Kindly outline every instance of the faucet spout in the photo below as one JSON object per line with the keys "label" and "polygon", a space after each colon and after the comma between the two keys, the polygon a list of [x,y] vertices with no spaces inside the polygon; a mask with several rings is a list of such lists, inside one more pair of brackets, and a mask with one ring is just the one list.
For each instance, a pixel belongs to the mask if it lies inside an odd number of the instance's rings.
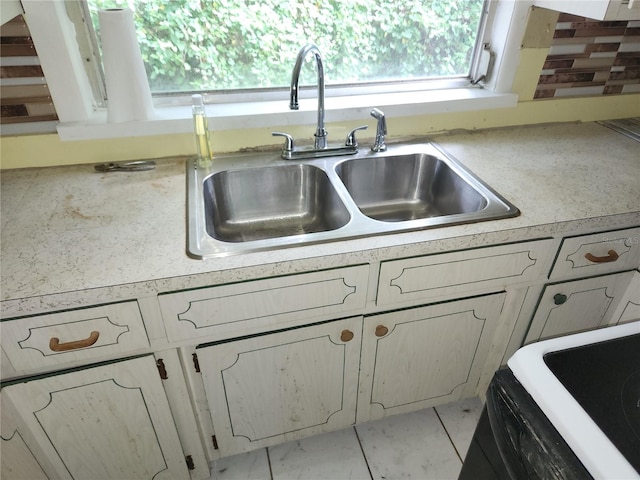
{"label": "faucet spout", "polygon": [[303,62],[309,53],[313,53],[316,63],[318,94],[317,123],[314,146],[315,149],[322,149],[327,148],[327,132],[324,125],[325,109],[324,105],[325,95],[325,83],[323,61],[318,47],[313,44],[307,44],[301,48],[297,56],[293,71],[292,72],[290,92],[290,109],[295,110],[299,109],[298,99],[299,93],[299,77]]}

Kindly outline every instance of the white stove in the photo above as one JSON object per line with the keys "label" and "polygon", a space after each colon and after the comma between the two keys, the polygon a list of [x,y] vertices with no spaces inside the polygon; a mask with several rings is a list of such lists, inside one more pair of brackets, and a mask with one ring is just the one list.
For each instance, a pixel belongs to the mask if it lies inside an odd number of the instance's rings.
{"label": "white stove", "polygon": [[618,326],[552,339],[529,345],[518,350],[508,362],[508,367],[560,434],[594,479],[640,479],[640,366],[640,320]]}

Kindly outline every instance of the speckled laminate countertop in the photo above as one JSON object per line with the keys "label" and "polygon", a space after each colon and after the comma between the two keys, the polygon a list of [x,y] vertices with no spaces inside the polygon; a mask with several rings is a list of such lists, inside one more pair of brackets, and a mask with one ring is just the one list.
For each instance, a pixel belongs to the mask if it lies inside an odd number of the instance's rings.
{"label": "speckled laminate countertop", "polygon": [[186,256],[186,191],[184,160],[159,161],[156,170],[145,172],[96,173],[91,165],[3,171],[1,175],[1,279],[2,317],[8,317],[134,298],[152,297],[160,292],[375,261],[529,239],[629,227],[640,225],[640,148],[637,142],[596,123],[576,123],[512,128],[436,136],[434,140],[522,211],[520,216],[514,218],[257,253],[197,261]]}

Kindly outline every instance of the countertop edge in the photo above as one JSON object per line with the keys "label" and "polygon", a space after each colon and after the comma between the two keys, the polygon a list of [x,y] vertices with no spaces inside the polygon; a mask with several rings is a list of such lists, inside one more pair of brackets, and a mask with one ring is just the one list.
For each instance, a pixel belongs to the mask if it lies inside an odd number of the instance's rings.
{"label": "countertop edge", "polygon": [[640,211],[628,213],[580,219],[505,230],[498,230],[400,245],[314,257],[306,256],[291,260],[164,278],[150,279],[145,281],[33,296],[3,300],[0,304],[0,318],[5,319],[82,307],[152,297],[162,293],[244,281],[341,267],[417,256],[451,252],[496,245],[537,240],[545,238],[557,238],[640,226]]}

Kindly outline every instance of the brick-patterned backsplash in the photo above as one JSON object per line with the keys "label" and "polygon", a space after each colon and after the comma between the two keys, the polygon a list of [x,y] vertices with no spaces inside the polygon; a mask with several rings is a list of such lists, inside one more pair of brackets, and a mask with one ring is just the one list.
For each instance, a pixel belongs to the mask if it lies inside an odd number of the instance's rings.
{"label": "brick-patterned backsplash", "polygon": [[23,17],[20,15],[0,27],[0,123],[4,125],[29,122],[37,122],[54,121],[58,119],[33,43]]}
{"label": "brick-patterned backsplash", "polygon": [[572,96],[583,96],[640,92],[640,21],[598,21],[582,17],[561,13],[557,22],[551,47],[540,75],[534,98],[538,99]]}

